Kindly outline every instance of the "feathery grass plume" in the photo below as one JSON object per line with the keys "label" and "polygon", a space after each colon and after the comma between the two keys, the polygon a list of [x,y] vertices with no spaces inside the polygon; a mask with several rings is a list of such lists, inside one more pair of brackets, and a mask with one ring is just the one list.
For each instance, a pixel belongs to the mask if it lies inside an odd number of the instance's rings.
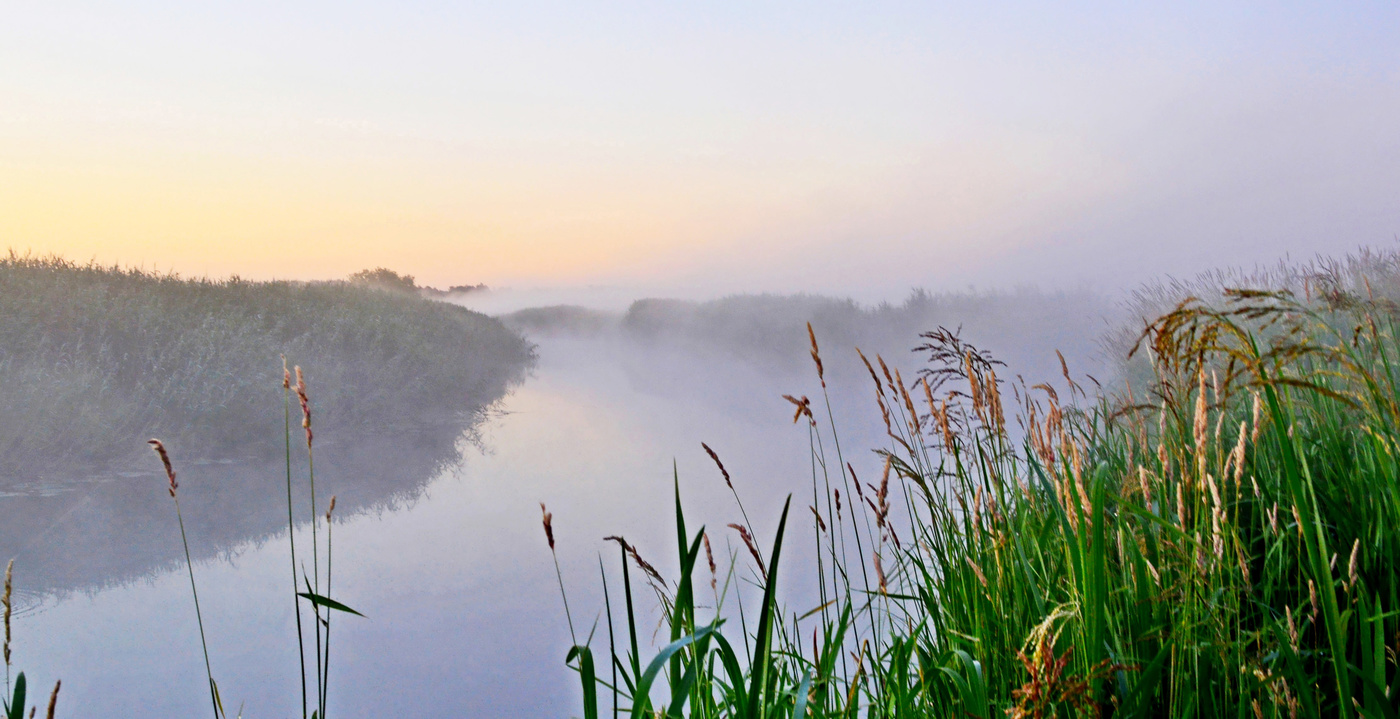
{"label": "feathery grass plume", "polygon": [[879,594],[888,595],[887,581],[879,551],[878,549],[872,552],[873,564],[877,578]]}
{"label": "feathery grass plume", "polygon": [[189,572],[192,593],[206,669],[206,675],[211,698],[211,703],[215,719],[219,719],[221,715],[217,686],[212,676],[212,672],[202,619],[190,552],[177,493],[178,484],[176,480],[176,473],[164,444],[159,439],[152,439],[147,442],[160,458],[168,479],[168,491],[175,504],[180,532]]}
{"label": "feathery grass plume", "polygon": [[816,367],[821,386],[825,389],[826,385],[824,377],[824,370],[822,361],[820,357],[818,345],[811,323],[807,321],[806,326],[809,336],[811,348],[810,353]]}

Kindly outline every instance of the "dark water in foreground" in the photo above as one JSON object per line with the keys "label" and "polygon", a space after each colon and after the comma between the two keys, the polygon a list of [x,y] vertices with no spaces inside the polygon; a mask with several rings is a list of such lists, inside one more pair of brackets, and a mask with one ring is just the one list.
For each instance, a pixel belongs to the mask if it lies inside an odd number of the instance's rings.
{"label": "dark water in foreground", "polygon": [[[816,394],[815,377],[781,379],[709,360],[651,355],[597,340],[542,340],[536,374],[502,402],[502,412],[484,422],[460,465],[434,470],[420,455],[402,437],[379,446],[338,446],[328,437],[318,454],[345,509],[335,526],[334,595],[368,615],[334,623],[331,716],[559,717],[577,712],[577,681],[561,662],[570,639],[540,523],[539,500],[551,507],[575,623],[585,634],[604,605],[597,580],[600,550],[617,586],[616,549],[601,537],[622,532],[664,573],[675,571],[671,462],[676,464],[692,528],[707,522],[718,549],[735,539],[723,526],[739,516],[700,441],[721,451],[765,543],[770,539],[784,495],[796,491],[793,516],[806,518],[811,489],[806,430],[794,424],[781,392]],[[66,507],[29,530],[27,552],[51,567],[16,566],[15,662],[44,693],[61,676],[60,717],[198,716],[209,711],[188,578],[178,557],[178,528],[160,477],[147,474],[71,482],[47,493]],[[215,673],[231,715],[241,703],[245,717],[297,716],[299,691],[285,528],[278,534],[273,517],[285,510],[281,472],[212,464],[181,466],[182,503],[198,558],[195,567]],[[796,609],[809,596],[811,528],[794,519],[788,597]],[[863,388],[839,415],[856,420],[843,438],[848,447],[874,447],[875,438],[853,431],[879,422]],[[243,537],[223,526],[233,512],[264,512],[259,531]],[[37,500],[31,495],[0,498],[0,515],[12,522]],[[865,451],[847,457],[870,477],[878,461]],[[654,627],[654,599],[638,594],[641,603]],[[303,525],[297,537],[300,552],[310,547],[310,533]],[[600,620],[595,646],[606,647],[606,624]]]}

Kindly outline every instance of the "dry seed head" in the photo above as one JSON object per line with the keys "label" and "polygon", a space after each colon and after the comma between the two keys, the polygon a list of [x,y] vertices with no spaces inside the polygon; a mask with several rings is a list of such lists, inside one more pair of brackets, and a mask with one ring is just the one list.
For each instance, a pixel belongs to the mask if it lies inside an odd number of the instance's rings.
{"label": "dry seed head", "polygon": [[555,550],[555,542],[552,524],[552,513],[548,512],[544,503],[541,501],[540,506],[542,514],[542,523],[546,536],[549,547],[552,552]]}
{"label": "dry seed head", "polygon": [[1203,368],[1199,373],[1199,385],[1196,399],[1193,431],[1195,444],[1197,452],[1204,452],[1207,435],[1208,422],[1207,417],[1207,406],[1205,392],[1205,374]]}
{"label": "dry seed head", "polygon": [[895,374],[901,396],[909,413],[909,421],[911,425],[911,434],[916,437],[921,434],[919,422],[919,415],[915,409],[913,401],[904,384],[899,369],[896,367]]}
{"label": "dry seed head", "polygon": [[630,545],[622,536],[606,536],[603,541],[617,541],[623,549],[644,572],[653,586],[659,589],[665,587],[665,582],[655,568],[643,559],[637,551],[634,546]]}
{"label": "dry seed head", "polygon": [[886,578],[881,561],[880,555],[877,550],[872,553],[874,566],[877,576],[879,593],[883,594],[887,594],[887,583]]}
{"label": "dry seed head", "polygon": [[1291,645],[1296,652],[1298,645],[1298,633],[1292,612],[1291,611],[1291,606],[1286,606],[1286,616],[1287,630]]}
{"label": "dry seed head", "polygon": [[174,470],[166,448],[160,440],[156,439],[152,439],[147,442],[158,455],[163,465],[169,483],[168,490],[172,498],[175,497],[178,486],[176,479],[176,474]]}
{"label": "dry seed head", "polygon": [[988,582],[983,571],[978,564],[975,563],[970,556],[964,556],[964,560],[973,571],[984,588],[988,588]]}
{"label": "dry seed head", "polygon": [[921,377],[919,380],[927,404],[930,410],[930,415],[931,419],[938,415],[938,410],[933,397],[932,392],[926,377]]}
{"label": "dry seed head", "polygon": [[1303,536],[1303,520],[1295,503],[1291,508],[1300,538]]}
{"label": "dry seed head", "polygon": [[824,370],[822,361],[819,354],[819,349],[811,323],[809,321],[806,325],[809,336],[811,347],[810,354],[815,364],[822,387],[825,389],[826,385],[824,378]]}
{"label": "dry seed head", "polygon": [[978,376],[975,371],[972,358],[972,354],[969,350],[964,357],[964,371],[968,379],[971,396],[973,402],[974,412],[981,416],[983,413],[983,402],[982,393]]}
{"label": "dry seed head", "polygon": [[941,431],[943,435],[945,449],[951,450],[954,446],[954,436],[949,421],[949,410],[947,401],[945,398],[942,402],[942,407],[939,416],[939,422]]}
{"label": "dry seed head", "polygon": [[795,405],[796,409],[793,419],[794,424],[798,422],[801,417],[806,416],[809,420],[815,424],[814,418],[810,408],[810,399],[804,395],[799,399],[790,395],[785,394],[781,396],[786,400]]}
{"label": "dry seed head", "polygon": [[702,442],[702,447],[715,463],[721,472],[726,485],[733,491],[733,485],[729,474],[723,465],[716,452],[705,443]]}
{"label": "dry seed head", "polygon": [[10,644],[11,640],[11,629],[13,574],[14,559],[10,559],[7,565],[5,576],[3,596],[0,600],[3,604],[3,617],[5,636],[3,648],[3,656],[6,666],[10,666],[11,656]]}
{"label": "dry seed head", "polygon": [[1354,541],[1354,543],[1348,563],[1348,579],[1349,587],[1355,585],[1359,578],[1359,538]]}
{"label": "dry seed head", "polygon": [[814,505],[809,505],[809,508],[813,514],[815,519],[815,523],[821,532],[826,532],[827,530],[826,525],[820,513]]}
{"label": "dry seed head", "polygon": [[305,430],[308,449],[312,448],[313,434],[311,426],[311,411],[308,394],[303,372],[299,365],[294,367],[294,372],[296,379],[295,389],[303,414],[303,421],[302,425]]}
{"label": "dry seed head", "polygon": [[753,538],[747,528],[742,525],[732,523],[727,526],[737,531],[754,559],[764,580],[767,581],[766,569],[761,559],[761,557]]}
{"label": "dry seed head", "polygon": [[887,365],[881,356],[877,353],[877,361],[881,368],[884,376],[886,378],[887,384],[891,392],[895,391],[896,384],[892,375]]}
{"label": "dry seed head", "polygon": [[1313,580],[1309,578],[1308,582],[1311,617],[1312,622],[1316,623],[1319,613],[1319,603],[1315,585]]}
{"label": "dry seed head", "polygon": [[717,590],[717,569],[707,532],[702,532],[703,543],[709,568],[712,575],[711,585],[713,590]]}
{"label": "dry seed head", "polygon": [[331,522],[332,515],[336,505],[336,495],[332,495],[330,500],[328,506],[325,516],[327,522]]}
{"label": "dry seed head", "polygon": [[289,371],[285,355],[283,354],[281,357],[284,371],[282,385],[285,391],[290,389],[290,371]]}
{"label": "dry seed head", "polygon": [[838,488],[833,490],[835,498],[835,510],[837,515],[838,523],[841,519],[841,511],[842,507],[841,502],[841,496]]}
{"label": "dry seed head", "polygon": [[[58,697],[61,685],[61,680],[57,680],[54,689],[52,690],[47,709],[46,715],[47,719],[54,719],[57,699]],[[31,709],[31,718],[34,714],[34,709]]]}
{"label": "dry seed head", "polygon": [[850,473],[858,498],[863,500],[864,498],[863,492],[860,481],[849,461],[847,464],[847,468]]}
{"label": "dry seed head", "polygon": [[1152,499],[1148,478],[1148,474],[1145,467],[1139,465],[1138,468],[1139,479],[1145,504],[1150,506]]}

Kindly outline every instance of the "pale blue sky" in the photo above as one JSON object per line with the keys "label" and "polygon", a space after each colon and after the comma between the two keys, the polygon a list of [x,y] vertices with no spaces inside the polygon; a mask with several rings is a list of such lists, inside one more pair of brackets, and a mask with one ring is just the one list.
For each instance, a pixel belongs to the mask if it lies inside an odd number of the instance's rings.
{"label": "pale blue sky", "polygon": [[615,285],[697,291],[815,290],[898,297],[909,287],[1093,281],[1112,287],[1151,275],[1393,242],[1400,220],[1400,3],[1180,4],[1156,8],[1112,4],[544,3],[18,3],[7,4],[0,30],[0,239],[11,246],[202,273],[329,278],[369,265],[388,265],[440,284]]}

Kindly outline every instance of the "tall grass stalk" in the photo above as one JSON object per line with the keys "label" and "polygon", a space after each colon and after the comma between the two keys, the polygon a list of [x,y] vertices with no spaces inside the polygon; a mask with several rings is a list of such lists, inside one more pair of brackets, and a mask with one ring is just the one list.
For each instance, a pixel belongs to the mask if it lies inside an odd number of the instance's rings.
{"label": "tall grass stalk", "polygon": [[222,714],[217,686],[213,677],[205,633],[193,569],[193,565],[178,497],[176,475],[166,449],[159,439],[152,439],[148,441],[161,460],[169,482],[168,491],[174,502],[191,584],[191,588],[205,665],[213,712],[215,719],[219,719]]}
{"label": "tall grass stalk", "polygon": [[284,439],[287,499],[288,535],[291,565],[291,573],[298,646],[298,656],[300,672],[301,708],[303,719],[307,717],[307,691],[304,635],[301,618],[301,600],[298,590],[297,566],[295,543],[295,525],[293,505],[291,459],[290,400],[291,377],[284,356],[282,357],[284,370],[282,383],[284,403]]}

